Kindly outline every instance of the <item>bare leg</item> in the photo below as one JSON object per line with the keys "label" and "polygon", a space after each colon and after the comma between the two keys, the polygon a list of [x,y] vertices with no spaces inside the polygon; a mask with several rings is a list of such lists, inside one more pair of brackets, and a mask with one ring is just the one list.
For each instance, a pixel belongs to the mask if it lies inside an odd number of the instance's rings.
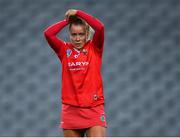
{"label": "bare leg", "polygon": [[81,129],[83,130],[79,129],[70,130],[68,129],[63,129],[64,137],[83,137],[85,132],[85,130]]}
{"label": "bare leg", "polygon": [[105,127],[99,126],[94,126],[92,127],[87,129],[86,131],[87,137],[105,137],[106,129]]}

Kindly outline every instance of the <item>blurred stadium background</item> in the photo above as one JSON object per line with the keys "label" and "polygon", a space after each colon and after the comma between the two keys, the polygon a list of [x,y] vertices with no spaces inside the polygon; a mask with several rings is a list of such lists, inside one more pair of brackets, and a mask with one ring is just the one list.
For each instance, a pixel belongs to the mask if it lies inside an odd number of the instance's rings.
{"label": "blurred stadium background", "polygon": [[[61,84],[61,66],[58,59],[45,40],[43,34],[43,30],[50,25],[64,18],[64,14],[69,8],[81,9],[93,15],[98,18],[105,24],[106,30],[102,72],[103,76],[106,100],[106,108],[108,124],[107,136],[180,136],[180,62],[180,0],[78,0],[0,0],[0,136],[63,136],[62,131],[58,129],[59,121],[59,115],[61,108],[60,94]],[[61,37],[68,40],[65,30],[63,31]]]}

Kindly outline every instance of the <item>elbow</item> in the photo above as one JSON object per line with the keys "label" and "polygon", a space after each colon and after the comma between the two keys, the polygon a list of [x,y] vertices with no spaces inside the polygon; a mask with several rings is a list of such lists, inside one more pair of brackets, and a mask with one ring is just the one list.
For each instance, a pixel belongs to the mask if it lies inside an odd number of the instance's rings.
{"label": "elbow", "polygon": [[98,25],[97,29],[100,31],[104,30],[104,25],[100,20],[97,25]]}
{"label": "elbow", "polygon": [[101,25],[100,29],[103,30],[104,30],[104,24],[102,22]]}
{"label": "elbow", "polygon": [[98,29],[98,31],[104,31],[104,24],[102,23],[100,23]]}
{"label": "elbow", "polygon": [[47,30],[45,30],[44,33],[44,35],[46,39],[50,38],[50,36],[51,36]]}
{"label": "elbow", "polygon": [[46,29],[44,32],[44,36],[47,37],[50,35],[48,33]]}

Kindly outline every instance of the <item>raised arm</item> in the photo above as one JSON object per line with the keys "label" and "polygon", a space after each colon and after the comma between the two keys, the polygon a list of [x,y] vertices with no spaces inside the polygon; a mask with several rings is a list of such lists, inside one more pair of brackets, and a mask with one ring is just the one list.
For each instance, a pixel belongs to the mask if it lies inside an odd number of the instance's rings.
{"label": "raised arm", "polygon": [[95,45],[96,46],[101,50],[103,49],[104,41],[104,25],[96,18],[80,10],[77,10],[77,16],[83,19],[94,29],[95,33],[93,37],[93,40],[92,40]]}
{"label": "raised arm", "polygon": [[[49,44],[56,53],[58,54],[62,51],[63,51],[64,46],[63,48],[64,44],[65,46],[65,42],[57,37],[57,34],[70,22],[67,20],[63,20],[61,21],[60,21],[48,27],[44,32],[45,37]],[[60,56],[62,57],[62,53]]]}
{"label": "raised arm", "polygon": [[94,29],[95,33],[93,37],[93,40],[92,41],[98,49],[102,50],[103,49],[104,41],[104,27],[103,23],[96,18],[80,10],[70,10],[66,13],[66,17],[68,20],[69,16],[74,15],[75,15],[86,21],[90,26]]}

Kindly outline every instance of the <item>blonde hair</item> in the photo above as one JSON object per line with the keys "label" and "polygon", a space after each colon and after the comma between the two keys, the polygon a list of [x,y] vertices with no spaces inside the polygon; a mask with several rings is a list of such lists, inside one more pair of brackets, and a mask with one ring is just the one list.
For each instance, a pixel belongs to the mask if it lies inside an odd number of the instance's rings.
{"label": "blonde hair", "polygon": [[78,25],[81,24],[79,25],[84,25],[86,30],[87,35],[87,37],[88,35],[87,40],[91,40],[94,33],[94,31],[87,22],[82,19],[81,19],[76,16],[70,16],[69,21],[70,19],[69,29],[70,31],[72,24]]}
{"label": "blonde hair", "polygon": [[87,26],[89,26],[88,31],[88,40],[91,40],[93,38],[94,32],[94,31],[90,25]]}

